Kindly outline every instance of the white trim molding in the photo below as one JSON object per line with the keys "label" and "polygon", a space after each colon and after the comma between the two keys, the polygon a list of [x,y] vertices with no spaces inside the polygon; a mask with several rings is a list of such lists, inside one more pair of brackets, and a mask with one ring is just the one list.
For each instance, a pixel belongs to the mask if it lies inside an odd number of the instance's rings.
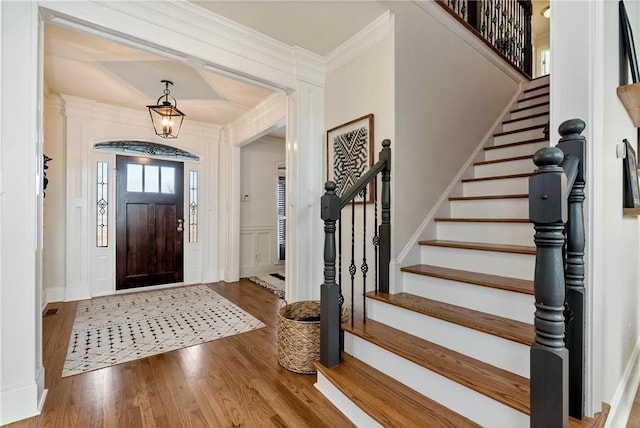
{"label": "white trim molding", "polygon": [[640,336],[637,341],[631,356],[627,364],[622,378],[618,384],[616,391],[611,401],[611,408],[605,424],[605,428],[614,428],[626,426],[634,401],[637,389],[640,382]]}
{"label": "white trim molding", "polygon": [[279,93],[271,95],[243,115],[227,126],[229,139],[231,145],[241,147],[262,137],[275,128],[282,126],[286,124],[287,110],[287,103],[286,96]]}

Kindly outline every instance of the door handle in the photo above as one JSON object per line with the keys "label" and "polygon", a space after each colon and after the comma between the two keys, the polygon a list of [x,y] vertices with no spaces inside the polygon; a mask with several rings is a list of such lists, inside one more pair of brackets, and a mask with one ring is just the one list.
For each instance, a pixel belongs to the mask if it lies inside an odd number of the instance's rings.
{"label": "door handle", "polygon": [[183,226],[184,220],[180,218],[177,221],[177,229],[175,229],[179,232],[183,232]]}

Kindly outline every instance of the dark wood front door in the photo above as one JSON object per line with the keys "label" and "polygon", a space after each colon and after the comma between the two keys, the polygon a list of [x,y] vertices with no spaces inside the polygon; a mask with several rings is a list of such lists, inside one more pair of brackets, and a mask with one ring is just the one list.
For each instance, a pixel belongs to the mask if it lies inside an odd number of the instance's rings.
{"label": "dark wood front door", "polygon": [[116,264],[116,290],[183,281],[183,164],[178,162],[123,156],[117,156],[116,165],[117,169]]}

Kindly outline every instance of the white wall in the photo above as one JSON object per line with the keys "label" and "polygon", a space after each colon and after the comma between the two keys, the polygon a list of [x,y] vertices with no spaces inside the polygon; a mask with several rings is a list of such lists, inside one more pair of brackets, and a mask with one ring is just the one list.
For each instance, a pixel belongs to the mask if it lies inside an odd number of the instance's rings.
{"label": "white wall", "polygon": [[[551,39],[551,121],[552,139],[558,141],[557,128],[562,121],[576,117],[585,120],[587,127],[583,134],[587,137],[586,227],[587,231],[586,270],[586,284],[590,322],[587,327],[588,352],[587,357],[587,413],[598,412],[602,401],[611,403],[612,409],[606,425],[614,427],[624,425],[637,387],[638,375],[638,345],[640,330],[640,320],[638,308],[640,304],[639,274],[640,242],[638,217],[622,215],[622,160],[616,157],[616,145],[626,138],[635,146],[637,142],[636,130],[616,95],[616,89],[619,84],[618,61],[618,3],[604,1],[586,2],[552,2]],[[626,2],[636,35],[640,32],[637,2]],[[581,22],[582,31],[575,31],[575,22]]]}
{"label": "white wall", "polygon": [[422,11],[414,2],[391,2],[390,6],[395,14],[395,141],[393,146],[392,193],[392,218],[393,230],[392,257],[396,257],[417,229],[518,89],[518,83],[511,78],[431,15]]}
{"label": "white wall", "polygon": [[[80,98],[53,94],[48,96],[46,122],[47,139],[45,149],[52,157],[44,216],[45,223],[44,284],[48,301],[74,300],[115,293],[115,221],[116,191],[115,152],[92,149],[95,143],[116,140],[139,140],[154,141],[164,144],[168,142],[156,137],[146,112],[115,107]],[[185,233],[184,248],[184,284],[219,281],[217,253],[218,249],[218,152],[219,126],[185,120],[179,138],[170,144],[200,156],[200,162],[184,161],[185,177],[191,169],[199,172],[199,216],[198,243],[189,242]],[[97,248],[95,244],[96,228],[95,222],[96,212],[95,198],[97,161],[107,161],[109,165],[109,219],[108,248]],[[188,207],[188,193],[185,189],[185,207]],[[189,184],[185,178],[185,188]]]}
{"label": "white wall", "polygon": [[0,426],[37,414],[46,394],[44,387],[44,371],[41,355],[41,342],[42,328],[39,272],[37,255],[40,251],[37,212],[41,196],[39,181],[42,161],[42,142],[38,134],[39,117],[38,58],[38,15],[37,4],[30,2],[1,2],[0,8],[0,244]]}
{"label": "white wall", "polygon": [[241,148],[241,166],[240,195],[248,195],[248,200],[241,199],[240,210],[240,276],[244,277],[261,273],[282,271],[285,266],[278,266],[276,247],[277,240],[276,225],[277,218],[276,207],[276,197],[277,167],[285,165],[285,142],[267,137],[260,139]]}

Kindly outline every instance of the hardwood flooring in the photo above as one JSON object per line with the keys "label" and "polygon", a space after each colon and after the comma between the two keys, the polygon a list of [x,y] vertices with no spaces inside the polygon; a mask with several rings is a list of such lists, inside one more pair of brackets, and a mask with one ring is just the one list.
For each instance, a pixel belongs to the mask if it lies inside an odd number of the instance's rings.
{"label": "hardwood flooring", "polygon": [[218,283],[208,285],[214,290],[264,322],[268,327],[79,375],[61,378],[69,338],[77,306],[76,302],[51,304],[47,309],[59,308],[59,314],[43,317],[43,351],[48,395],[42,415],[6,426],[11,428],[34,427],[295,427],[348,427],[353,425],[313,386],[316,376],[294,374],[280,367],[277,362],[277,311],[281,303],[273,293],[246,280],[235,283]]}
{"label": "hardwood flooring", "polygon": [[633,404],[628,421],[626,427],[629,428],[636,428],[640,427],[640,387],[635,396]]}

